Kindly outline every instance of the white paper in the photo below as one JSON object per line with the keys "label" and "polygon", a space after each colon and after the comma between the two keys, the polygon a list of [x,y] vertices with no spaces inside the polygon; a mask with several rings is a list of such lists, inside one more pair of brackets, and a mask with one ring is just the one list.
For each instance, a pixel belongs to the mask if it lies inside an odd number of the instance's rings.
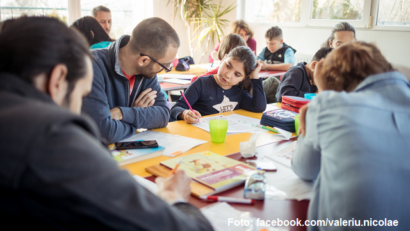
{"label": "white paper", "polygon": [[138,140],[156,140],[159,146],[165,146],[164,155],[168,156],[173,153],[180,151],[185,152],[199,145],[206,143],[208,141],[191,138],[183,136],[165,133],[161,132],[157,132],[149,130],[136,134],[128,138],[121,141],[122,142],[130,142]]}
{"label": "white paper", "polygon": [[[277,168],[278,168],[276,172],[267,172],[267,179],[268,189],[265,195],[265,199],[290,199],[303,200],[307,199],[307,200],[311,199],[313,188],[314,183],[309,181],[305,181],[301,179],[294,173],[292,169],[286,166],[277,163]],[[271,187],[275,188],[274,192]]]}
{"label": "white paper", "polygon": [[289,140],[292,136],[293,133],[291,132],[289,132],[285,130],[281,129],[277,127],[274,127],[280,134],[281,135],[286,139],[284,140]]}
{"label": "white paper", "polygon": [[228,219],[232,219],[233,221],[242,219],[242,221],[246,220],[251,223],[255,220],[251,216],[250,212],[243,212],[238,210],[234,208],[230,205],[225,202],[217,202],[219,203],[214,203],[201,209],[201,211],[203,214],[209,221],[212,225],[215,231],[248,231],[250,227],[244,226],[236,226],[232,224],[228,226]]}
{"label": "white paper", "polygon": [[158,78],[165,78],[182,79],[191,79],[195,77],[196,77],[196,75],[188,74],[162,74],[158,75]]}
{"label": "white paper", "polygon": [[134,175],[133,177],[137,182],[148,190],[152,192],[153,194],[157,195],[158,191],[158,187],[157,184],[144,178],[137,175]]}
{"label": "white paper", "polygon": [[191,81],[190,80],[176,79],[165,79],[160,82],[163,82],[170,83],[179,84],[186,85],[184,84],[189,84]]}
{"label": "white paper", "polygon": [[270,103],[272,104],[267,104],[267,106],[264,112],[276,109],[280,109],[280,107],[276,104],[278,103]]}
{"label": "white paper", "polygon": [[236,114],[232,114],[234,115],[225,116],[219,115],[220,116],[207,117],[201,118],[199,123],[192,124],[195,126],[208,132],[210,132],[209,127],[209,121],[213,119],[218,119],[227,120],[228,122],[228,129],[227,134],[248,133],[258,132],[259,133],[263,133],[267,132],[267,131],[259,127],[258,127],[260,123],[260,119],[257,119],[249,117]]}
{"label": "white paper", "polygon": [[266,154],[265,157],[266,157],[282,164],[283,164],[288,167],[291,167],[291,160],[296,147],[297,141],[295,141],[293,142],[285,148],[277,152]]}

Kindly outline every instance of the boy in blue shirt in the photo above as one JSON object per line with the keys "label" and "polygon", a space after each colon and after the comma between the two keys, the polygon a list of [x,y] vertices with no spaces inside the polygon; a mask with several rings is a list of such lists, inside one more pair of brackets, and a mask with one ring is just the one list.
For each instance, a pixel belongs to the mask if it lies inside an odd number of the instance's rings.
{"label": "boy in blue shirt", "polygon": [[279,85],[276,93],[276,97],[277,101],[282,102],[282,96],[285,95],[304,97],[305,93],[317,93],[317,88],[313,80],[313,75],[317,62],[326,57],[327,54],[331,52],[332,48],[325,47],[318,50],[315,54],[311,62],[307,64],[306,62],[300,62],[295,66],[291,67],[283,77]]}
{"label": "boy in blue shirt", "polygon": [[267,47],[263,49],[261,53],[257,56],[258,60],[263,60],[262,70],[269,70],[286,71],[294,65],[294,55],[297,51],[295,49],[283,42],[283,36],[282,31],[279,27],[275,26],[269,29],[266,33],[265,36]]}

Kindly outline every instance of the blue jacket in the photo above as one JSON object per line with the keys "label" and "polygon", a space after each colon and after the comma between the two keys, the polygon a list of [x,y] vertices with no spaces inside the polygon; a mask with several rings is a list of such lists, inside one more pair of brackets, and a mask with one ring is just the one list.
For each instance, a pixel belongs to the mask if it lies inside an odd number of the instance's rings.
{"label": "blue jacket", "polygon": [[[90,115],[96,122],[99,127],[103,137],[110,142],[117,142],[134,134],[137,128],[145,128],[150,129],[163,127],[167,126],[169,119],[169,109],[167,105],[166,100],[162,92],[156,76],[152,79],[145,78],[141,75],[136,76],[134,87],[130,96],[130,89],[129,82],[122,72],[118,59],[119,49],[129,42],[130,36],[124,35],[108,47],[104,49],[92,50],[94,76],[92,90],[91,94],[83,100],[82,111]],[[133,103],[140,93],[148,88],[158,91],[154,106],[146,108],[132,107]],[[123,114],[123,120],[121,121],[111,119],[110,109],[119,107]]]}
{"label": "blue jacket", "polygon": [[[306,137],[299,136],[297,147],[292,160],[292,168],[299,177],[305,180],[316,180],[313,195],[309,205],[308,220],[327,220],[351,219],[360,220],[362,225],[365,220],[398,220],[398,230],[410,230],[410,221],[408,217],[410,213],[410,137],[410,85],[402,74],[394,71],[367,77],[352,93],[328,91],[322,92],[310,102],[306,118]],[[331,227],[309,227],[310,230],[363,230],[363,227]],[[391,227],[374,226],[369,230],[390,230]]]}

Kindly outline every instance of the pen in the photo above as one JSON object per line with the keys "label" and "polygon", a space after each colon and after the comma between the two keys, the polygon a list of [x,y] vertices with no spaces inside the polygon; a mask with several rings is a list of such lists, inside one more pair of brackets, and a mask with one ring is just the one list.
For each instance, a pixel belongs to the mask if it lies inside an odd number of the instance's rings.
{"label": "pen", "polygon": [[226,197],[218,196],[200,196],[200,199],[207,200],[209,200],[221,202],[235,203],[248,204],[253,204],[254,202],[255,201],[251,199],[237,198]]}
{"label": "pen", "polygon": [[[195,116],[195,113],[188,101],[182,91],[180,91],[180,92],[187,104],[190,109],[194,114]],[[198,121],[199,123],[199,118]]]}
{"label": "pen", "polygon": [[170,176],[174,174],[178,168],[181,162],[182,162],[182,158],[181,158],[176,165],[172,170],[169,175]]}
{"label": "pen", "polygon": [[280,133],[278,131],[273,128],[266,126],[262,126],[262,128],[273,132],[276,133]]}

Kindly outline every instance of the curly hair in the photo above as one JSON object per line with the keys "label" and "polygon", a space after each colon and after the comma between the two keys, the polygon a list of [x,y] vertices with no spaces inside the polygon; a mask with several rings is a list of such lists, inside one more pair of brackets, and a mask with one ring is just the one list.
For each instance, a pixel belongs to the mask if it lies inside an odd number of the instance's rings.
{"label": "curly hair", "polygon": [[319,74],[325,84],[325,89],[330,90],[351,92],[366,78],[369,76],[386,72],[392,71],[394,70],[392,66],[385,58],[377,47],[372,44],[364,42],[351,42],[333,50],[326,58],[323,64],[322,70]]}

